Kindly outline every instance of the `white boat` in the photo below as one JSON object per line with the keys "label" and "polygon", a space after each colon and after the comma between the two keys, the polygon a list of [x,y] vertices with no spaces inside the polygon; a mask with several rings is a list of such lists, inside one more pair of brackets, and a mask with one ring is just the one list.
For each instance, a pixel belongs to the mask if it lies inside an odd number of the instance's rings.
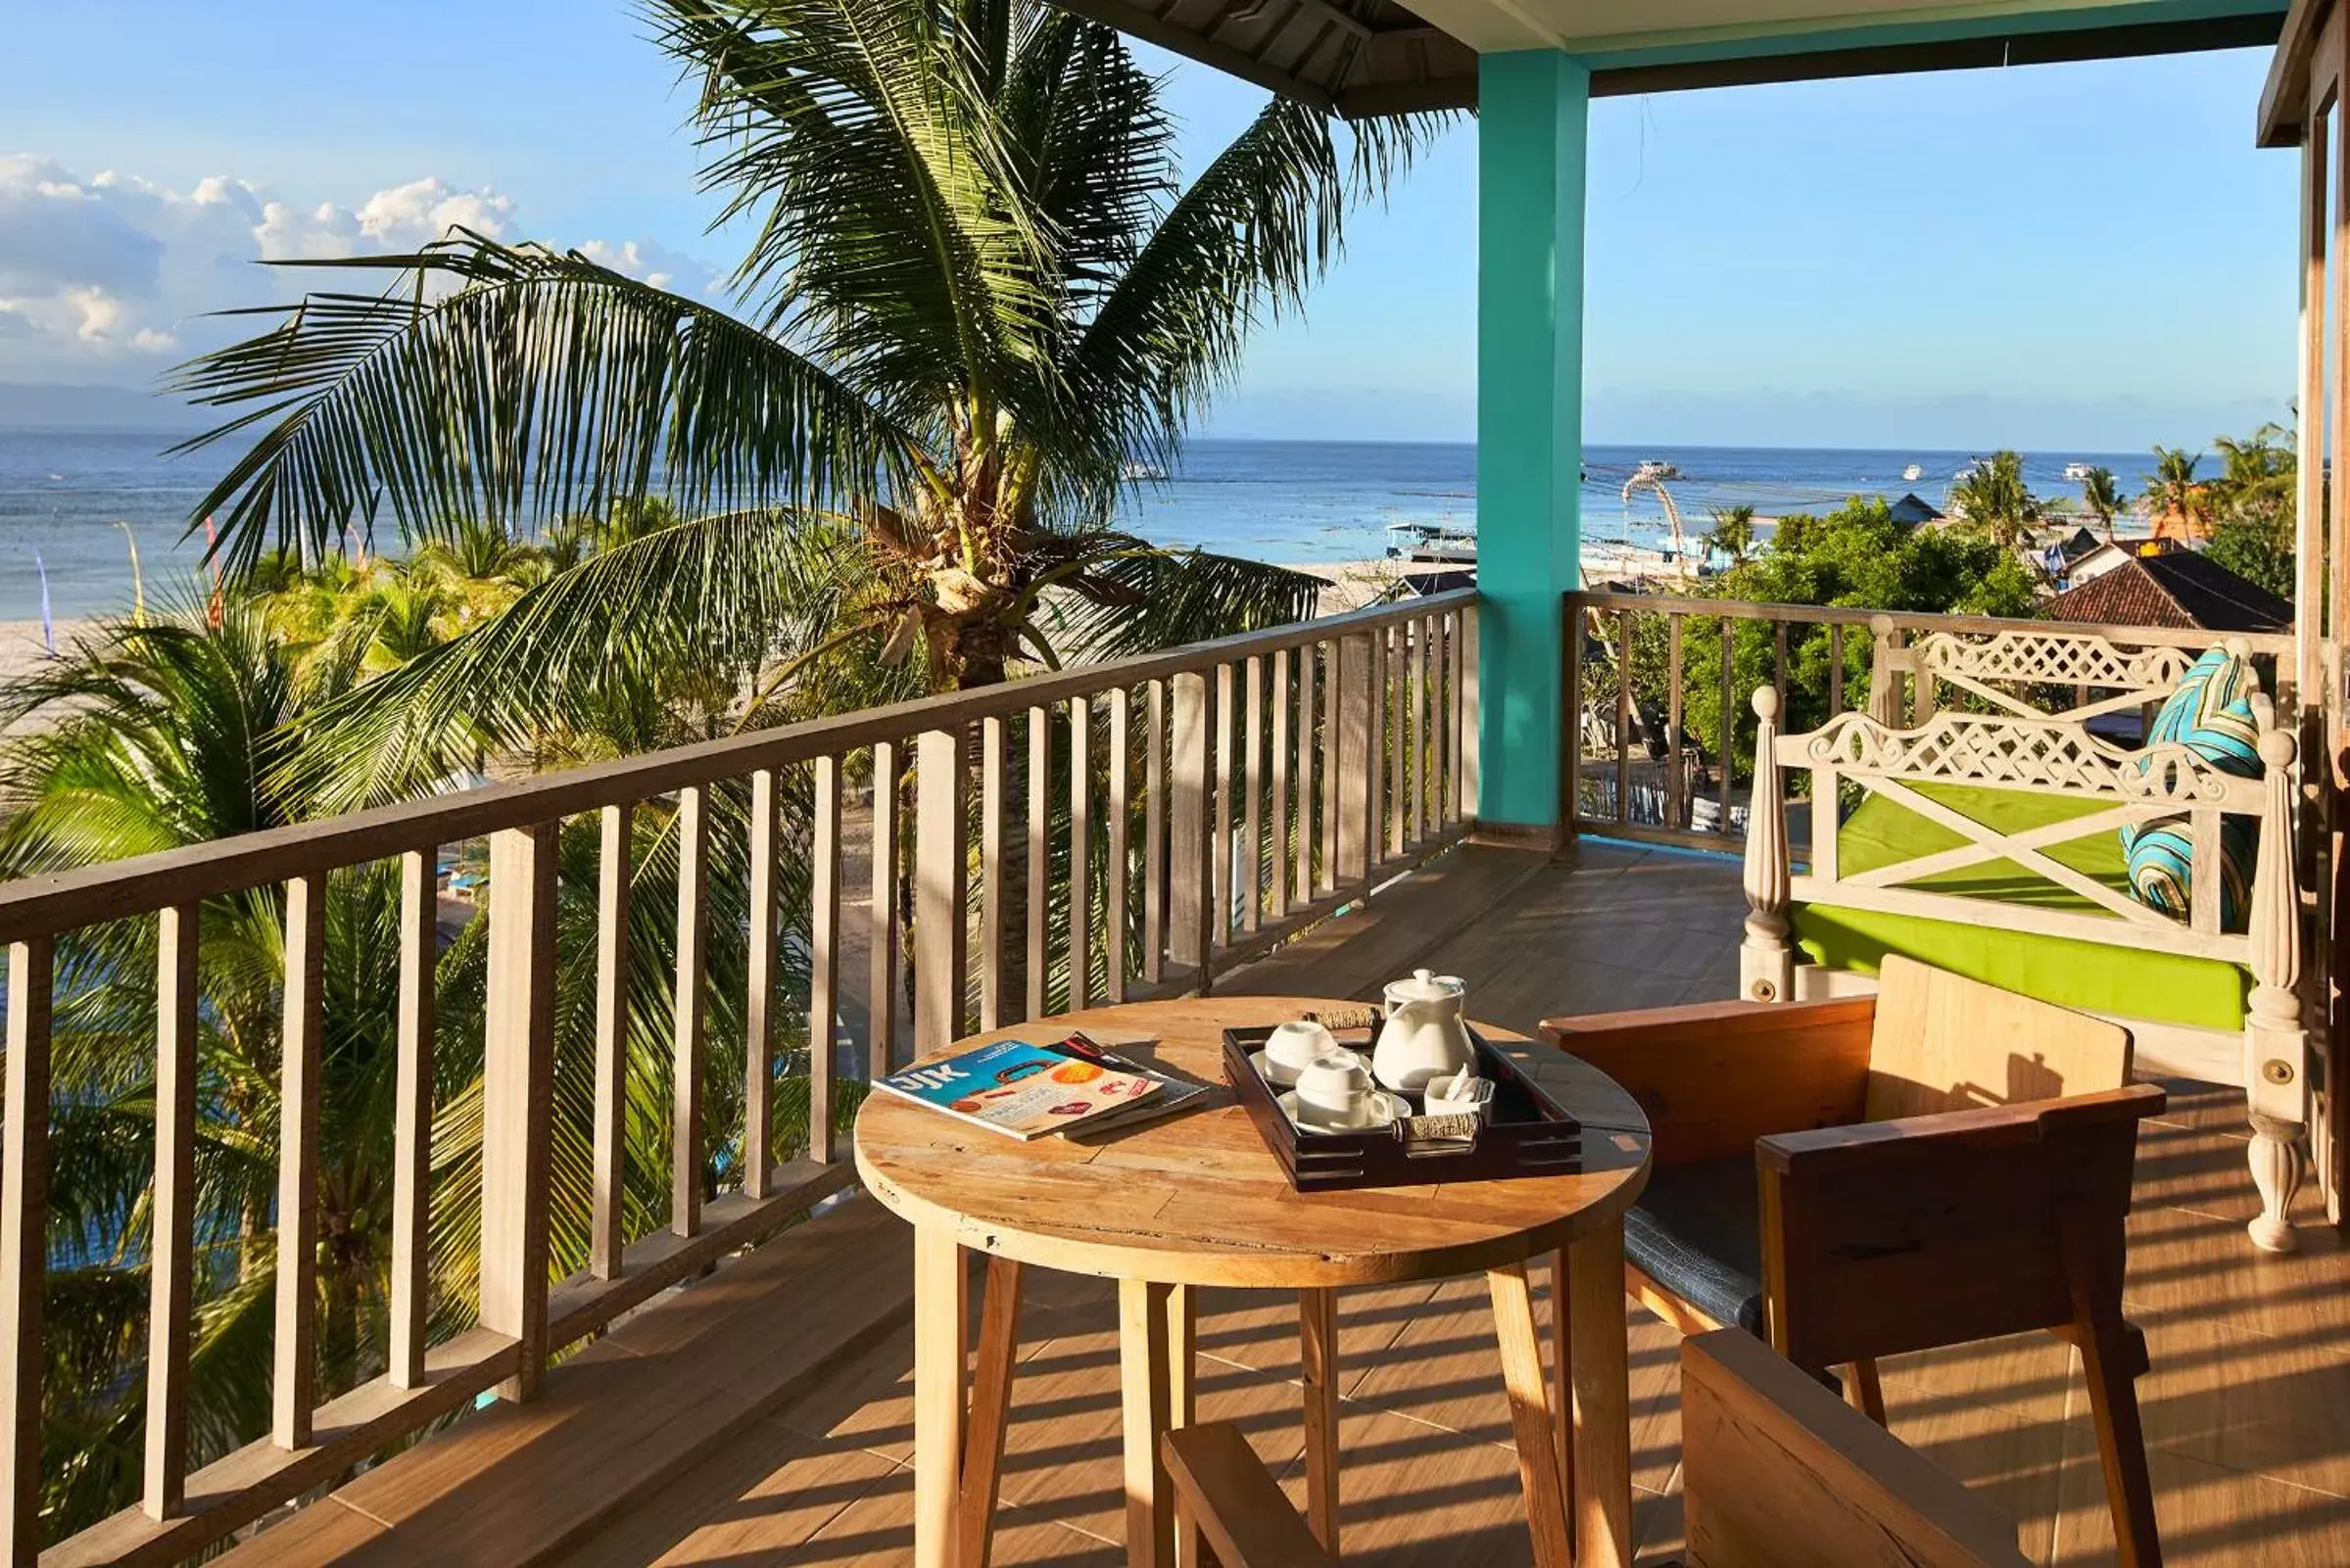
{"label": "white boat", "polygon": [[1398,521],[1386,526],[1387,545],[1385,552],[1388,558],[1408,562],[1433,564],[1470,564],[1476,560],[1476,537],[1474,533],[1440,523]]}
{"label": "white boat", "polygon": [[2080,461],[2075,461],[2067,464],[2063,472],[2065,482],[2077,484],[2086,482],[2094,470],[2094,465]]}

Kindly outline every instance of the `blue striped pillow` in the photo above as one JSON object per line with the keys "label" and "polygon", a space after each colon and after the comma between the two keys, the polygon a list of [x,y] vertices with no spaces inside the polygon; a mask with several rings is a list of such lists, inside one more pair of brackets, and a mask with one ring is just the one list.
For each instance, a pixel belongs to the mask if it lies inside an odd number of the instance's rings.
{"label": "blue striped pillow", "polygon": [[2257,677],[2246,662],[2222,646],[2204,652],[2182,676],[2180,685],[2160,708],[2147,737],[2148,746],[2181,743],[2230,776],[2258,779],[2264,770],[2258,752],[2259,729],[2251,698],[2258,690]]}
{"label": "blue striped pillow", "polygon": [[[2251,701],[2259,683],[2249,664],[2224,647],[2213,647],[2197,658],[2158,712],[2147,737],[2148,745],[2182,744],[2222,772],[2235,777],[2258,778],[2264,772],[2258,749],[2259,724]],[[2132,893],[2142,903],[2184,922],[2190,917],[2192,849],[2188,821],[2182,817],[2125,827],[2120,832]],[[2232,927],[2248,905],[2248,889],[2257,847],[2257,823],[2232,814],[2222,821],[2221,851],[2223,927]]]}
{"label": "blue striped pillow", "polygon": [[[2174,818],[2121,830],[2132,895],[2142,903],[2184,923],[2190,916],[2192,842],[2187,819]],[[2257,849],[2257,824],[2247,817],[2225,816],[2221,833],[2221,919],[2223,929],[2234,929],[2248,905],[2250,881]]]}

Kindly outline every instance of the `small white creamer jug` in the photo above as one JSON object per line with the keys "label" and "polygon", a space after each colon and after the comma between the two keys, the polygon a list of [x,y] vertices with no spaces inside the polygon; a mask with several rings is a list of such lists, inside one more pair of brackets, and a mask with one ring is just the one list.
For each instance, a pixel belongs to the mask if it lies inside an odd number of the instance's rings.
{"label": "small white creamer jug", "polygon": [[1464,1023],[1464,983],[1458,977],[1437,975],[1422,968],[1408,978],[1390,982],[1383,990],[1385,1021],[1377,1039],[1372,1065],[1375,1076],[1384,1087],[1400,1092],[1418,1092],[1432,1076],[1456,1074],[1475,1064],[1475,1054]]}

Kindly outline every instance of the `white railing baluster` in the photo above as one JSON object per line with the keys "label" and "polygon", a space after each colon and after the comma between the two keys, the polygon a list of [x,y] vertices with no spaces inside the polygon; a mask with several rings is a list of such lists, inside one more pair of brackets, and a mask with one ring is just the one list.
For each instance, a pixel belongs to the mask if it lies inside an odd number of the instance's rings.
{"label": "white railing baluster", "polygon": [[897,927],[899,830],[898,743],[890,740],[879,740],[872,747],[872,797],[870,856],[871,895],[869,915],[869,1016],[868,1069],[872,1080],[886,1076],[894,1069],[899,969]]}
{"label": "white railing baluster", "polygon": [[1342,878],[1340,854],[1342,784],[1340,753],[1345,712],[1356,693],[1349,692],[1350,680],[1359,692],[1361,672],[1347,670],[1342,641],[1322,643],[1323,673],[1321,699],[1321,867],[1316,883],[1321,892],[1335,892]]}
{"label": "white railing baluster", "polygon": [[1386,727],[1386,856],[1396,858],[1413,839],[1413,786],[1406,767],[1413,745],[1413,630],[1411,621],[1400,621],[1386,630],[1386,690],[1383,709]]}
{"label": "white railing baluster", "polygon": [[943,1050],[962,1033],[968,932],[966,927],[965,768],[963,739],[960,728],[923,732],[916,740],[916,839],[913,925],[915,982],[915,1053],[918,1058]]}
{"label": "white railing baluster", "polygon": [[633,805],[610,805],[600,810],[599,831],[597,1002],[590,1273],[596,1278],[610,1280],[621,1276],[625,1244],[626,1102],[633,874]]}
{"label": "white railing baluster", "polygon": [[1042,705],[1028,711],[1026,945],[1025,956],[1026,1020],[1040,1018],[1048,1014],[1049,943],[1049,824],[1052,742],[1052,714]]}
{"label": "white railing baluster", "polygon": [[746,1199],[768,1198],[774,1162],[771,1144],[775,1031],[773,1014],[779,956],[779,806],[774,769],[759,769],[751,774],[749,840],[749,910],[746,959],[744,1114],[742,1191]]}
{"label": "white railing baluster", "polygon": [[1241,772],[1243,798],[1240,879],[1243,889],[1240,911],[1241,929],[1252,936],[1262,927],[1263,867],[1262,848],[1263,819],[1264,709],[1264,662],[1260,656],[1250,655],[1242,669],[1246,686],[1243,758]]}
{"label": "white railing baluster", "polygon": [[841,851],[840,758],[828,754],[814,758],[811,850],[810,998],[808,1017],[808,1158],[830,1164],[836,1157],[833,1123],[836,1041],[840,994],[839,932]]}
{"label": "white railing baluster", "polygon": [[1402,851],[1402,738],[1399,701],[1401,659],[1400,625],[1375,629],[1369,638],[1372,666],[1369,750],[1368,852],[1373,866]]}
{"label": "white railing baluster", "polygon": [[1289,831],[1292,806],[1289,787],[1291,737],[1290,648],[1275,649],[1271,662],[1271,822],[1269,896],[1271,917],[1276,921],[1287,917],[1289,905]]}
{"label": "white railing baluster", "polygon": [[1316,892],[1317,745],[1316,690],[1317,683],[1317,648],[1310,642],[1297,647],[1297,775],[1295,808],[1296,822],[1294,902],[1302,907],[1311,903]]}
{"label": "white railing baluster", "polygon": [[198,906],[186,905],[168,908],[160,914],[157,976],[157,1062],[155,1083],[155,1157],[151,1213],[149,1355],[147,1373],[144,1508],[149,1519],[167,1520],[183,1510],[186,1462],[186,1389],[191,1329],[195,1116],[198,1064]]}
{"label": "white railing baluster", "polygon": [[1070,700],[1070,821],[1067,933],[1068,1008],[1072,1012],[1090,1006],[1090,916],[1091,753],[1090,714],[1086,698],[1079,697]]}
{"label": "white railing baluster", "polygon": [[1130,692],[1123,686],[1108,692],[1108,760],[1106,928],[1106,1000],[1113,1005],[1125,1002],[1128,957],[1127,923],[1130,809]]}
{"label": "white railing baluster", "polygon": [[1217,664],[1215,675],[1215,704],[1213,716],[1214,779],[1213,829],[1210,845],[1210,940],[1216,949],[1230,945],[1233,906],[1233,752],[1232,721],[1235,709],[1234,669],[1229,662]]}
{"label": "white railing baluster", "polygon": [[704,998],[708,826],[705,791],[697,785],[680,789],[675,820],[678,841],[677,915],[673,1010],[670,1231],[683,1238],[699,1232],[703,1148],[702,1102],[706,1024]]}
{"label": "white railing baluster", "polygon": [[287,883],[281,1051],[280,1144],[272,1398],[272,1439],[280,1449],[294,1449],[310,1444],[314,1402],[319,1082],[324,957],[324,876],[296,877]]}
{"label": "white railing baluster", "polygon": [[1367,665],[1365,777],[1365,826],[1366,875],[1375,871],[1387,856],[1386,809],[1390,802],[1384,742],[1388,733],[1390,656],[1387,627],[1372,628],[1364,639]]}
{"label": "white railing baluster", "polygon": [[1173,677],[1171,741],[1172,778],[1169,819],[1170,956],[1175,964],[1206,970],[1209,953],[1210,904],[1208,789],[1212,760],[1213,688],[1205,674],[1183,673]]}
{"label": "white railing baluster", "polygon": [[394,1182],[388,1374],[395,1387],[417,1389],[424,1384],[431,1285],[429,1210],[434,1114],[437,941],[437,850],[410,851],[402,856],[394,1117]]}
{"label": "white railing baluster", "polygon": [[53,939],[42,936],[11,943],[7,998],[7,1051],[0,1131],[0,1465],[6,1469],[0,1491],[0,1535],[12,1568],[33,1568],[39,1555],[44,1298],[46,1279],[46,1218],[49,1178],[50,1067]]}
{"label": "white railing baluster", "polygon": [[517,1373],[498,1390],[508,1401],[536,1398],[548,1356],[549,1194],[548,1153],[552,1119],[558,824],[549,823],[495,832],[490,840],[488,1000],[485,1025],[479,1286],[481,1326],[517,1342]]}
{"label": "white railing baluster", "polygon": [[1143,861],[1144,887],[1142,979],[1154,985],[1162,979],[1167,949],[1167,832],[1169,817],[1167,751],[1168,720],[1168,692],[1165,681],[1153,681],[1148,686],[1147,706],[1148,731],[1145,747],[1145,847]]}
{"label": "white railing baluster", "polygon": [[1000,715],[983,719],[981,758],[981,872],[979,1028],[985,1032],[1002,1026],[1004,910],[1004,821],[1007,764],[1005,724]]}
{"label": "white railing baluster", "polygon": [[1333,683],[1331,722],[1327,728],[1335,742],[1335,757],[1324,757],[1330,771],[1335,887],[1350,887],[1367,878],[1372,853],[1369,811],[1376,774],[1371,765],[1375,701],[1370,683],[1373,675],[1371,642],[1369,637],[1347,637],[1336,645],[1337,680]]}
{"label": "white railing baluster", "polygon": [[1452,820],[1461,821],[1476,817],[1479,807],[1479,778],[1480,717],[1478,676],[1477,615],[1473,602],[1457,610],[1451,660],[1451,679],[1455,692],[1453,722],[1457,767],[1448,786]]}
{"label": "white railing baluster", "polygon": [[1411,705],[1411,837],[1415,842],[1423,841],[1435,832],[1437,816],[1433,786],[1439,775],[1429,749],[1434,665],[1439,633],[1437,617],[1431,616],[1415,624]]}

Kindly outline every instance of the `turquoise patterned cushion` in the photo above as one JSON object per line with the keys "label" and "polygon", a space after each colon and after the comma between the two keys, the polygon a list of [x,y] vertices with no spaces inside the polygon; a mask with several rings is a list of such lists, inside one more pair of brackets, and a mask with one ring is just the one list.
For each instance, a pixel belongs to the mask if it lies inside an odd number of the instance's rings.
{"label": "turquoise patterned cushion", "polygon": [[2146,741],[2149,745],[2183,744],[2222,771],[2237,777],[2258,778],[2263,770],[2258,751],[2259,731],[2251,700],[2259,686],[2251,667],[2225,648],[2215,647],[2202,654],[2182,678],[2181,683],[2159,710]]}
{"label": "turquoise patterned cushion", "polygon": [[[2190,916],[2192,842],[2185,819],[2168,819],[2154,823],[2123,828],[2122,836],[2130,887],[2136,900],[2184,923]],[[2248,908],[2249,888],[2257,847],[2256,823],[2251,819],[2233,815],[2224,817],[2221,835],[2222,928],[2237,928],[2241,912]]]}
{"label": "turquoise patterned cushion", "polygon": [[[2235,777],[2258,778],[2264,770],[2258,753],[2259,725],[2251,700],[2258,688],[2256,675],[2244,661],[2221,646],[2199,655],[2160,709],[2148,734],[2148,745],[2177,744],[2185,746],[2219,770]],[[2132,892],[2141,903],[2185,922],[2190,913],[2192,850],[2187,819],[2174,818],[2122,829],[2121,835]],[[2222,927],[2232,929],[2248,904],[2248,889],[2257,847],[2257,824],[2250,819],[2231,815],[2224,819],[2221,838]]]}

